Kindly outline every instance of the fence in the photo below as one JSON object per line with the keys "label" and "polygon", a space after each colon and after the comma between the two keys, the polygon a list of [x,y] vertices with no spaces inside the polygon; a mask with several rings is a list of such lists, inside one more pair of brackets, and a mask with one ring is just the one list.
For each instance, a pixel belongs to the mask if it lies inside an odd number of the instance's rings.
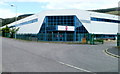
{"label": "fence", "polygon": [[2,36],[2,32],[0,30],[0,36]]}
{"label": "fence", "polygon": [[39,34],[18,34],[17,33],[16,38],[20,39],[29,40],[33,40],[34,39],[40,41],[82,41],[82,37],[83,38],[88,34],[77,34],[75,37],[74,34],[65,34],[59,33],[55,33],[49,34],[51,33],[44,34],[46,33],[41,33]]}
{"label": "fence", "polygon": [[55,41],[70,42],[77,42],[91,44],[101,43],[102,45],[104,43],[103,40],[94,40],[95,36],[94,34],[90,34],[86,33],[87,34],[83,33],[85,34],[79,34],[81,33],[74,35],[75,34],[71,34],[67,33],[69,34],[63,33],[65,34],[61,33],[46,33],[48,34],[42,33],[38,33],[40,34],[17,34],[16,37],[18,39],[26,40],[37,41]]}
{"label": "fence", "polygon": [[[76,34],[72,33],[74,34],[66,33],[45,33],[47,34],[43,33],[38,33],[40,34],[15,34],[14,33],[13,38],[25,40],[38,41],[55,41],[59,42],[57,41],[62,42],[73,42],[77,43],[75,42],[79,43],[94,44],[102,44],[105,42],[103,40],[99,39],[97,39],[96,41],[95,36],[96,35],[87,33],[79,34],[81,33]],[[11,34],[9,33],[5,33],[4,36],[5,37],[11,38]],[[120,45],[120,42],[117,44]],[[120,38],[119,39],[120,41]]]}
{"label": "fence", "polygon": [[2,36],[5,37],[10,38],[11,36],[11,34],[9,33],[5,33],[3,34],[2,32]]}

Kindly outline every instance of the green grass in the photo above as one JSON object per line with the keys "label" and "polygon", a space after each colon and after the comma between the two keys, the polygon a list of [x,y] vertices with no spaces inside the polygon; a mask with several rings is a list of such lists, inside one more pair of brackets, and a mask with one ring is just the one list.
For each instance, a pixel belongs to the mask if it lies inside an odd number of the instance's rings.
{"label": "green grass", "polygon": [[106,13],[109,13],[107,14],[119,15],[120,17],[120,11],[111,11]]}
{"label": "green grass", "polygon": [[98,40],[94,40],[94,42],[98,42],[103,44],[104,42],[104,40],[100,39],[96,39]]}
{"label": "green grass", "polygon": [[120,46],[115,46],[115,48],[120,48]]}
{"label": "green grass", "polygon": [[119,46],[114,47],[120,50],[120,46]]}

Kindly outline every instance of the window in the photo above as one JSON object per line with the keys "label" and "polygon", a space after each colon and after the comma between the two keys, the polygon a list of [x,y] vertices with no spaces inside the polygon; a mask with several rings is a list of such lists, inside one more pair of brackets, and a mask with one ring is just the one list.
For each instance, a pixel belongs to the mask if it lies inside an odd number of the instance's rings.
{"label": "window", "polygon": [[[50,20],[54,26],[54,24],[60,25],[64,25],[65,27],[67,23],[68,26],[73,26],[74,25],[73,21],[74,23],[74,16],[47,16],[47,20],[49,20],[45,23],[49,23],[47,24],[51,23],[49,22]],[[51,21],[52,19],[54,21]]]}
{"label": "window", "polygon": [[102,18],[91,17],[91,20],[94,21],[100,21],[107,22],[116,23],[120,23],[120,21],[119,20],[115,20]]}
{"label": "window", "polygon": [[38,21],[37,17],[36,19],[34,19],[29,21],[23,22],[12,26],[16,26],[14,27],[23,25],[33,23]]}

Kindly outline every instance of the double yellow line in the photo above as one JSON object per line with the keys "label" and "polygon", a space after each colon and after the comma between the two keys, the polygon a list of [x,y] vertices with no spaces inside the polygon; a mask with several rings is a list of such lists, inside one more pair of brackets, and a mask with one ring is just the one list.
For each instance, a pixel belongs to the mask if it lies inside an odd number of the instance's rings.
{"label": "double yellow line", "polygon": [[109,52],[108,53],[108,48],[105,50],[103,50],[105,53],[111,56],[116,58],[120,58],[120,56],[113,54]]}

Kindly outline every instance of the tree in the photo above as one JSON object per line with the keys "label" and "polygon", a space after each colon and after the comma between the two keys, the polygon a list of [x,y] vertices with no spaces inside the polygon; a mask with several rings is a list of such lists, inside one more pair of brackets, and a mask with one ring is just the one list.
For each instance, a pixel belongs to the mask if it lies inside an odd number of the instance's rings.
{"label": "tree", "polygon": [[14,28],[16,27],[10,28],[6,25],[6,27],[4,28],[2,28],[1,32],[2,30],[2,36],[5,37],[9,37],[14,38],[14,36],[19,29],[20,28]]}
{"label": "tree", "polygon": [[14,38],[14,36],[19,29],[20,28],[15,28],[15,27],[11,29],[10,28],[11,38]]}
{"label": "tree", "polygon": [[10,33],[10,29],[6,24],[6,27],[4,28],[2,28],[2,36],[4,37],[8,36],[6,35]]}

